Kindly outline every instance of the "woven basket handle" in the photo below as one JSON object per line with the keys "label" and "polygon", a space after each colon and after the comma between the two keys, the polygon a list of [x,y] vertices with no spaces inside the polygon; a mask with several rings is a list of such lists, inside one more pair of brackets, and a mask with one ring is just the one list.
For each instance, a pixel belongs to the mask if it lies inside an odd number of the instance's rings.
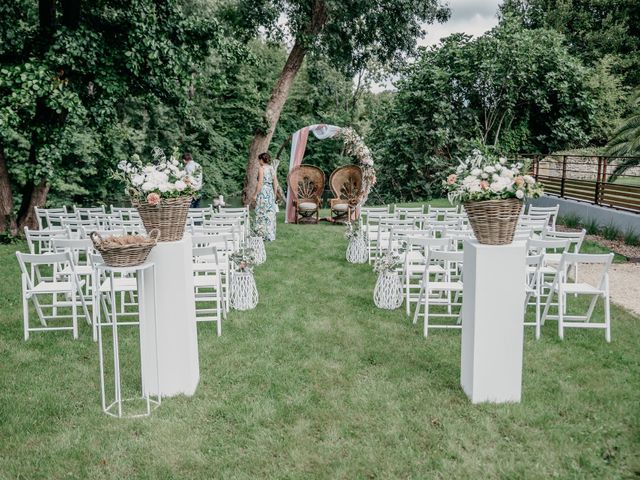
{"label": "woven basket handle", "polygon": [[97,231],[94,231],[89,234],[89,236],[93,243],[95,247],[97,247],[104,242],[101,236]]}
{"label": "woven basket handle", "polygon": [[156,228],[153,228],[148,234],[149,238],[150,238],[155,242],[153,243],[157,243],[159,238],[161,234],[160,230]]}

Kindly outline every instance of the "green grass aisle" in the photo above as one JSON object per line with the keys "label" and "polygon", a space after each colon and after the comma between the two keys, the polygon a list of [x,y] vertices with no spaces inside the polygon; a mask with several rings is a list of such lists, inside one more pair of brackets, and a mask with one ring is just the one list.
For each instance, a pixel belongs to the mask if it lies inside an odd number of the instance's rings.
{"label": "green grass aisle", "polygon": [[570,330],[561,343],[551,322],[543,328],[542,340],[534,341],[532,328],[526,331],[523,404],[471,406],[459,387],[460,332],[436,331],[425,341],[420,326],[413,326],[401,309],[393,312],[377,310],[371,301],[375,277],[369,265],[349,265],[344,258],[346,244],[342,228],[330,225],[300,226],[278,224],[278,241],[267,246],[268,261],[255,270],[261,300],[255,311],[231,313],[218,339],[213,324],[199,324],[201,381],[195,397],[166,399],[148,420],[115,420],[100,412],[97,349],[85,324],[78,342],[66,334],[42,333],[25,343],[21,338],[19,280],[13,247],[0,246],[0,479],[11,478],[486,478],[620,478],[638,475],[640,363],[640,320],[619,309],[613,309],[613,342],[607,345],[600,331]]}

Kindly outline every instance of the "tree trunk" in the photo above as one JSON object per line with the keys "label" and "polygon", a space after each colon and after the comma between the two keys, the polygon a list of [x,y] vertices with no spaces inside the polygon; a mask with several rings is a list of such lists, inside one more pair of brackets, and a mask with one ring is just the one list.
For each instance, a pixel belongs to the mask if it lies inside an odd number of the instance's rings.
{"label": "tree trunk", "polygon": [[[258,164],[258,155],[268,150],[272,138],[279,119],[280,115],[296,76],[302,64],[307,51],[304,42],[297,38],[280,75],[276,82],[266,106],[264,118],[268,129],[259,129],[255,132],[250,146],[243,192],[243,202],[245,206],[249,204],[256,189],[259,165]],[[326,7],[323,0],[316,0],[313,6],[311,18],[305,30],[307,35],[314,36],[321,31],[326,21]]]}
{"label": "tree trunk", "polygon": [[3,232],[8,231],[13,235],[17,235],[17,227],[15,219],[13,216],[13,209],[14,205],[10,181],[4,153],[4,148],[2,144],[0,144],[0,233]]}
{"label": "tree trunk", "polygon": [[45,204],[50,186],[45,179],[35,182],[33,180],[29,180],[25,186],[23,193],[22,200],[18,215],[18,226],[20,231],[24,229],[25,226],[31,229],[37,229],[38,227],[37,218],[35,212],[35,207],[43,207]]}

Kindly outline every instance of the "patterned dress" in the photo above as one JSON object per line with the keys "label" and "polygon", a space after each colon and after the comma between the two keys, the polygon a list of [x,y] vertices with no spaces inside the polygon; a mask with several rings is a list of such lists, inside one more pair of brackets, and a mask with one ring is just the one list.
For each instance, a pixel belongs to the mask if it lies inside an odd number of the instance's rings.
{"label": "patterned dress", "polygon": [[274,191],[274,180],[275,172],[271,166],[264,167],[263,182],[261,189],[258,193],[256,201],[256,230],[262,233],[263,239],[269,241],[275,240],[276,236],[276,199]]}

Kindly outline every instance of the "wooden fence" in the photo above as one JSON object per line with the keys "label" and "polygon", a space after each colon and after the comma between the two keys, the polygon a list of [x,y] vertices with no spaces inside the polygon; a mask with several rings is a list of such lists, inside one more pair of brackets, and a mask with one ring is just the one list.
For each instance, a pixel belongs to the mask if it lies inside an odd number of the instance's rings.
{"label": "wooden fence", "polygon": [[546,194],[574,200],[587,202],[617,209],[640,213],[640,158],[638,158],[638,167],[631,168],[612,182],[611,175],[619,163],[625,159],[621,157],[564,155],[546,155],[520,154],[517,158],[532,160],[531,172],[538,180],[544,184]]}

